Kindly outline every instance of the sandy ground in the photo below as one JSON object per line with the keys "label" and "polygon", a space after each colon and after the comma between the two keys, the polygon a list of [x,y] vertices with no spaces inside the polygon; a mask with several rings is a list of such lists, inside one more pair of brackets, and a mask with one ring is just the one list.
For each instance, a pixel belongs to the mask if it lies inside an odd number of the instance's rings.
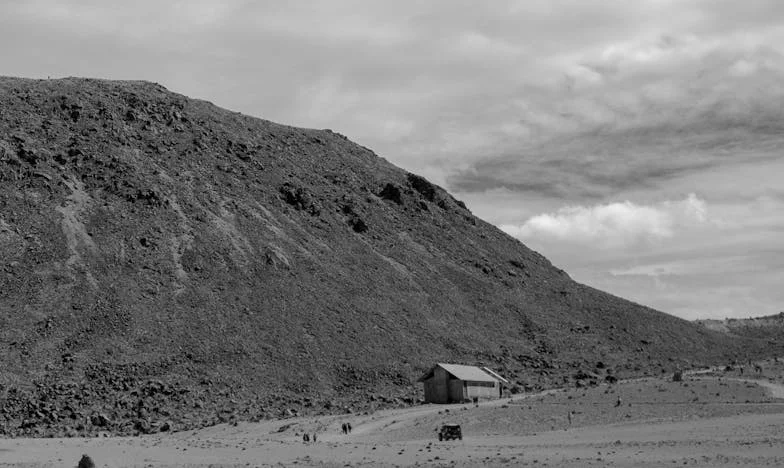
{"label": "sandy ground", "polygon": [[[223,425],[201,430],[134,438],[0,440],[0,466],[57,467],[74,466],[84,452],[90,455],[98,466],[118,467],[275,466],[480,466],[617,466],[622,467],[685,466],[723,467],[744,466],[784,466],[784,365],[769,360],[763,373],[715,372],[688,375],[683,382],[671,382],[665,379],[644,379],[585,389],[561,390],[474,405],[427,405],[399,410],[380,411],[375,414],[302,418],[233,426]],[[435,429],[444,422],[461,423],[465,437],[460,441],[437,442]],[[317,443],[303,444],[302,432],[318,433]],[[354,426],[351,435],[342,435],[340,425],[348,420]]]}

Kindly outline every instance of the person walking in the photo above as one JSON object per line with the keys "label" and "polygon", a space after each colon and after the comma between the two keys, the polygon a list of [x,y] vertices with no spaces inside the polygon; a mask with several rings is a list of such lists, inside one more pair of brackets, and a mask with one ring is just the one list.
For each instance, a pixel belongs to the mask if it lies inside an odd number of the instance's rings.
{"label": "person walking", "polygon": [[350,423],[346,423],[347,427],[347,430],[349,434],[351,433],[352,429],[352,427]]}

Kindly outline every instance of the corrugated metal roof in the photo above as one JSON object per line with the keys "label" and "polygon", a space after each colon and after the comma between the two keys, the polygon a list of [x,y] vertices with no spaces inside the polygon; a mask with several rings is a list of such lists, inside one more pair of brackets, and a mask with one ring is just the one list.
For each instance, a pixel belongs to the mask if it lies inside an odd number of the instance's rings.
{"label": "corrugated metal roof", "polygon": [[508,380],[502,377],[497,373],[490,369],[486,367],[482,367],[483,370],[490,374],[490,375],[495,377],[500,381],[507,384],[509,383]]}
{"label": "corrugated metal roof", "polygon": [[469,381],[492,382],[500,381],[497,378],[480,368],[479,367],[462,365],[438,363],[437,366],[442,368],[455,377],[461,380]]}
{"label": "corrugated metal roof", "polygon": [[461,380],[487,382],[497,382],[508,383],[508,381],[493,371],[486,367],[480,368],[475,366],[471,366],[452,364],[438,363],[430,369],[417,380],[420,382],[425,381],[433,376],[434,371],[437,367],[441,367],[450,374]]}

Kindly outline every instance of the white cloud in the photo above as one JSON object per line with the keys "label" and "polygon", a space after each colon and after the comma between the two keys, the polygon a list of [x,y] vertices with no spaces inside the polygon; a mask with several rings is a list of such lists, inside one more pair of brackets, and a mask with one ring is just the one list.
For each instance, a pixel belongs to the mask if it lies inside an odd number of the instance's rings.
{"label": "white cloud", "polygon": [[500,38],[491,38],[486,35],[476,31],[469,31],[460,34],[453,46],[455,53],[478,58],[484,61],[493,58],[505,60],[511,60],[518,57],[529,49],[525,45],[521,45],[510,43]]}
{"label": "white cloud", "polygon": [[545,243],[558,243],[575,244],[599,247],[607,249],[619,249],[649,245],[674,236],[678,230],[707,222],[707,204],[693,193],[681,201],[667,201],[653,205],[638,205],[629,201],[589,206],[573,206],[561,208],[557,212],[541,214],[532,217],[521,225],[501,225],[502,230],[522,240],[533,240]]}
{"label": "white cloud", "polygon": [[238,6],[237,2],[217,2],[210,0],[195,0],[168,2],[155,2],[148,0],[124,3],[87,0],[66,2],[51,0],[30,0],[10,11],[19,17],[40,24],[47,24],[59,29],[73,31],[78,34],[91,35],[100,33],[117,38],[124,37],[143,42],[153,42],[162,38],[170,39],[172,33],[192,33],[202,28],[219,24]]}
{"label": "white cloud", "polygon": [[706,258],[697,258],[641,265],[625,268],[616,268],[609,271],[610,275],[617,276],[646,276],[650,277],[671,276],[695,276],[709,274],[736,274],[769,271],[768,267],[761,263],[753,263],[747,254],[722,257],[718,256]]}

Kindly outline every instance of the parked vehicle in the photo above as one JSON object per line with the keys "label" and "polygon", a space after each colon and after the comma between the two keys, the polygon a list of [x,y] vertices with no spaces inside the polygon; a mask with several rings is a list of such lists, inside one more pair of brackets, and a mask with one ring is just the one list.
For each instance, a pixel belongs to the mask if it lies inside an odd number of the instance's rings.
{"label": "parked vehicle", "polygon": [[438,432],[438,437],[439,441],[455,439],[462,440],[462,433],[461,426],[457,424],[443,424],[440,428]]}

